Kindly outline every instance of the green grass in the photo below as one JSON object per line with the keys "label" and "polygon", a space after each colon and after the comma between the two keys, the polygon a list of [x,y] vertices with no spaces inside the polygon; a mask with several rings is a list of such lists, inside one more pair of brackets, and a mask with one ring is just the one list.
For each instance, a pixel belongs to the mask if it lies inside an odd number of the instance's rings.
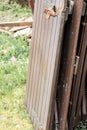
{"label": "green grass", "polygon": [[0,21],[3,21],[1,22],[6,21],[12,21],[24,18],[29,18],[27,17],[31,16],[31,11],[28,6],[22,7],[20,6],[22,5],[20,5],[15,2],[9,5],[7,2],[7,0],[1,0],[0,3]]}
{"label": "green grass", "polygon": [[29,44],[26,38],[22,37],[18,37],[17,39],[12,36],[10,36],[6,34],[0,34],[0,130],[32,130],[33,128],[29,119],[24,103],[24,98],[26,85],[26,81],[28,64],[29,46]]}
{"label": "green grass", "polygon": [[75,129],[78,130],[87,130],[87,121],[83,122],[80,122],[77,128]]}
{"label": "green grass", "polygon": [[[13,36],[2,33],[0,33],[0,130],[32,130],[33,128],[33,127],[26,111],[26,108],[24,103],[24,99],[26,86],[26,82],[28,66],[29,47],[29,43],[27,38],[22,36],[20,36],[16,38]],[[22,18],[29,18],[27,17],[31,16],[31,12],[29,8],[29,7],[26,6],[22,8],[21,6],[14,2],[12,5],[7,4],[7,0],[0,0],[0,21],[9,21],[18,20]]]}

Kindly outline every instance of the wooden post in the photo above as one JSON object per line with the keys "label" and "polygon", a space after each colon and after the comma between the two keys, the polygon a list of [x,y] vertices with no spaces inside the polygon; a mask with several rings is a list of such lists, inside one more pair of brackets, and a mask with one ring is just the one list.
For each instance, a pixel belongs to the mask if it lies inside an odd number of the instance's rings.
{"label": "wooden post", "polygon": [[28,0],[28,4],[32,11],[32,15],[34,12],[34,0]]}

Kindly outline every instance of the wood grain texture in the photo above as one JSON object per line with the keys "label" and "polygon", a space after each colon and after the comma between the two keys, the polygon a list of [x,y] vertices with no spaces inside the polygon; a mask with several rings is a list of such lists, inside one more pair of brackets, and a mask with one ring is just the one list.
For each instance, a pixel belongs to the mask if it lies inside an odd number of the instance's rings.
{"label": "wood grain texture", "polygon": [[6,22],[0,23],[0,26],[3,27],[10,26],[8,27],[17,26],[31,26],[33,22],[34,21],[27,22],[29,21],[19,21],[21,22],[17,21],[19,22],[15,21],[13,22]]}
{"label": "wood grain texture", "polygon": [[[46,19],[46,13],[45,15],[44,10],[48,5],[47,0],[44,3],[44,0],[36,0],[35,3],[34,23],[33,28],[33,32],[30,58],[29,59],[29,69],[28,73],[29,73],[27,82],[26,95],[25,100],[28,112],[29,112],[29,115],[34,125],[35,129],[36,130],[48,130],[50,126],[51,117],[52,113],[54,97],[55,97],[56,79],[58,72],[60,55],[62,43],[61,41],[62,37],[64,22],[65,15],[61,12],[58,16],[54,17],[50,17],[49,19]],[[50,4],[52,3],[56,5],[56,6],[60,8],[66,2],[63,0],[55,0],[51,2],[51,0],[49,0]]]}

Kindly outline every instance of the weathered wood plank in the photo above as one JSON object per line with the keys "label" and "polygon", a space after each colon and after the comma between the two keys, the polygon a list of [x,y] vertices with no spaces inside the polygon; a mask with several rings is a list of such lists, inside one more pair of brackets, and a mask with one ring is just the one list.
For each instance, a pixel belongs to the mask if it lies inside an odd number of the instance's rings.
{"label": "weathered wood plank", "polygon": [[[44,4],[44,0],[36,0],[35,5],[34,25],[33,28],[32,45],[31,49],[29,69],[29,74],[27,83],[26,96],[26,100],[27,108],[30,117],[33,122],[34,126],[36,130],[48,130],[50,126],[52,110],[53,109],[52,106],[54,100],[56,87],[56,78],[58,73],[57,69],[59,68],[59,62],[62,43],[61,41],[62,37],[63,29],[65,14],[64,15],[61,11],[56,17],[51,17],[48,19],[46,19],[46,14],[44,14],[44,10],[47,6],[48,7],[47,0]],[[54,3],[58,8],[64,7],[62,6],[66,3],[65,2],[64,0],[55,0],[51,2]],[[50,2],[52,1],[50,0],[48,1]]]}
{"label": "weathered wood plank", "polygon": [[[28,67],[28,76],[29,78],[27,79],[27,88],[26,88],[25,104],[26,104],[26,106],[28,106],[27,108],[27,110],[30,110],[28,109],[29,105],[28,105],[28,102],[30,101],[29,95],[30,96],[30,92],[29,89],[31,89],[30,87],[32,86],[30,86],[28,87],[28,85],[30,83],[30,78],[31,78],[31,76],[29,76],[29,75],[31,75],[31,71],[32,71],[32,59],[33,59],[33,51],[31,51],[30,56],[29,56],[29,65],[30,67]],[[31,48],[30,48],[32,50],[34,49],[34,38],[33,37],[35,36],[35,32],[36,32],[36,24],[37,24],[37,10],[38,8],[37,8],[37,3],[35,4],[35,13],[34,13],[34,19],[36,19],[36,21],[34,20],[34,22],[33,22],[33,34],[32,33]],[[36,1],[37,2],[37,1]],[[30,61],[31,61],[31,62]]]}
{"label": "weathered wood plank", "polygon": [[28,22],[30,21],[17,21],[19,22],[15,21],[13,22],[6,22],[0,23],[0,26],[3,27],[10,26],[8,27],[12,26],[10,27],[15,26],[31,26],[33,21]]}

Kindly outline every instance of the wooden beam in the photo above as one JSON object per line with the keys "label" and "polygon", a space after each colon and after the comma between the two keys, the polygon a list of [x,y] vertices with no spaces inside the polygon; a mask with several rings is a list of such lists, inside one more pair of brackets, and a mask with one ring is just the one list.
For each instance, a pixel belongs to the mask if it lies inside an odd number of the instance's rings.
{"label": "wooden beam", "polygon": [[32,26],[32,23],[34,22],[30,21],[24,21],[18,22],[14,21],[16,22],[2,22],[1,21],[0,26],[4,27],[9,26],[13,27],[11,26]]}
{"label": "wooden beam", "polygon": [[0,33],[6,33],[10,35],[12,34],[12,33],[6,30],[0,28]]}

